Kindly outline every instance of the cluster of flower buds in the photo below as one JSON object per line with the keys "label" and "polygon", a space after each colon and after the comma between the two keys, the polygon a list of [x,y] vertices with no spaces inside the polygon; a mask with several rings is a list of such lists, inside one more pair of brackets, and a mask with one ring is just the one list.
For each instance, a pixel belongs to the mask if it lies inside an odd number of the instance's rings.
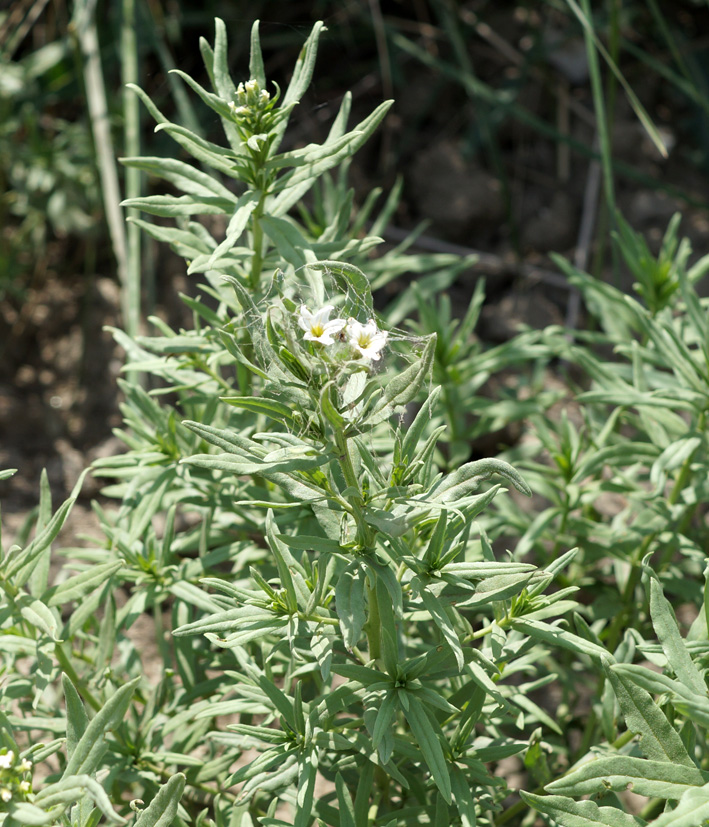
{"label": "cluster of flower buds", "polygon": [[271,97],[267,90],[262,90],[257,80],[252,79],[244,83],[239,83],[236,92],[236,101],[230,102],[229,107],[235,117],[244,116],[252,116],[263,110],[268,108],[271,101]]}
{"label": "cluster of flower buds", "polygon": [[298,325],[305,331],[303,339],[327,346],[339,342],[346,343],[353,351],[355,358],[365,358],[375,361],[380,359],[381,353],[387,342],[388,334],[378,328],[374,319],[369,319],[365,325],[351,317],[347,320],[338,318],[330,320],[330,314],[335,308],[331,305],[326,305],[312,314],[306,306],[302,305],[299,312]]}
{"label": "cluster of flower buds", "polygon": [[24,778],[24,774],[32,769],[32,762],[25,758],[21,759],[11,750],[4,748],[0,753],[0,806],[10,803],[14,799],[25,800],[27,795],[31,792],[31,782]]}
{"label": "cluster of flower buds", "polygon": [[261,151],[262,145],[268,141],[269,135],[278,119],[278,110],[273,111],[279,96],[278,90],[273,98],[266,89],[261,89],[259,82],[254,78],[244,83],[240,83],[236,90],[235,99],[228,104],[239,135],[250,150],[257,153]]}

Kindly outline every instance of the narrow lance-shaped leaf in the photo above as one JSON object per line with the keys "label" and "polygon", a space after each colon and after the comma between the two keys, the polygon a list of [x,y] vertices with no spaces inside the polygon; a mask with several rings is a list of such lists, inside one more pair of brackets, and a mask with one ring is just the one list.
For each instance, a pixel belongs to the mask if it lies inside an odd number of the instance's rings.
{"label": "narrow lance-shaped leaf", "polygon": [[[48,582],[51,553],[51,545],[48,545],[35,564],[28,584],[30,592],[34,597],[38,597],[47,588]],[[39,512],[36,530],[37,534],[41,533],[50,520],[52,512],[52,500],[47,471],[43,468],[40,484],[40,501]]]}
{"label": "narrow lance-shaped leaf", "polygon": [[362,424],[371,427],[387,419],[396,409],[404,406],[415,399],[420,389],[430,378],[435,354],[436,334],[427,337],[426,345],[423,352],[414,363],[401,373],[394,376],[385,387],[382,399],[366,417]]}
{"label": "narrow lance-shaped leaf", "polygon": [[435,624],[441,632],[443,637],[450,647],[455,657],[458,668],[462,670],[464,663],[464,656],[460,641],[451,621],[446,612],[444,607],[440,601],[424,587],[420,591],[420,596],[425,607],[431,616]]}
{"label": "narrow lance-shaped leaf", "polygon": [[621,671],[617,671],[609,664],[604,661],[604,669],[618,700],[628,728],[640,735],[640,747],[648,759],[694,768],[695,765],[688,753],[679,735],[649,694],[631,680]]}
{"label": "narrow lance-shaped leaf", "polygon": [[653,827],[695,827],[706,823],[709,818],[709,784],[699,788],[690,790],[683,795],[675,809],[665,812],[652,822]]}
{"label": "narrow lance-shaped leaf", "polygon": [[564,796],[553,795],[549,796],[540,796],[535,794],[519,791],[523,800],[535,809],[551,817],[555,822],[563,827],[591,827],[591,825],[606,825],[606,827],[639,827],[639,822],[632,816],[615,807],[599,807],[594,801],[586,800],[578,802]]}
{"label": "narrow lance-shaped leaf", "polygon": [[78,742],[64,770],[63,777],[80,774],[91,774],[96,770],[104,751],[104,737],[106,732],[122,722],[133,693],[141,678],[137,678],[118,689],[91,721]]}
{"label": "narrow lance-shaped leaf", "polygon": [[250,78],[257,81],[261,89],[265,89],[266,85],[266,78],[260,41],[259,30],[259,20],[256,20],[253,24],[251,31],[250,44],[250,63],[249,68]]}
{"label": "narrow lance-shaped leaf", "polygon": [[36,562],[56,537],[64,524],[77,498],[88,470],[87,468],[81,475],[74,487],[69,498],[63,503],[46,526],[25,549],[10,557],[5,561],[4,572],[5,579],[13,578],[13,582],[16,587],[22,587],[28,580],[31,575]]}
{"label": "narrow lance-shaped leaf", "polygon": [[345,647],[351,651],[361,638],[366,619],[364,591],[365,579],[364,572],[358,560],[353,560],[342,573],[338,579],[335,592],[336,602],[336,610],[339,621]]}
{"label": "narrow lance-shaped leaf", "polygon": [[688,789],[701,787],[709,782],[709,773],[703,772],[696,768],[662,761],[655,761],[624,755],[602,755],[546,785],[545,790],[551,793],[576,796],[601,794],[608,790],[622,791],[629,789],[639,795],[669,799],[679,799]]}
{"label": "narrow lance-shaped leaf", "polygon": [[43,788],[35,797],[35,802],[47,810],[63,805],[67,807],[74,802],[81,801],[86,795],[95,804],[107,820],[114,824],[125,824],[126,820],[114,811],[107,793],[95,779],[85,774],[64,777],[58,781]]}
{"label": "narrow lance-shaped leaf", "polygon": [[[292,104],[298,103],[309,84],[313,73],[317,52],[319,37],[324,28],[324,24],[320,20],[314,25],[310,35],[302,48],[293,72],[290,83],[282,100],[281,107],[286,107]],[[277,132],[280,139],[287,125],[287,119],[278,124]]]}
{"label": "narrow lance-shaped leaf", "polygon": [[437,786],[447,803],[451,803],[452,799],[451,784],[448,767],[439,738],[440,729],[427,714],[423,706],[416,696],[403,690],[398,690],[400,706],[408,722],[425,761]]}
{"label": "narrow lance-shaped leaf", "polygon": [[89,722],[84,706],[78,693],[72,682],[66,674],[62,674],[62,684],[64,692],[66,706],[67,726],[66,739],[67,737],[67,753],[69,758],[71,758],[81,738],[84,734],[88,726]]}
{"label": "narrow lance-shaped leaf", "polygon": [[172,827],[175,819],[180,798],[184,789],[186,779],[183,774],[179,773],[170,778],[168,782],[161,787],[156,795],[145,810],[139,815],[134,827]]}
{"label": "narrow lance-shaped leaf", "polygon": [[294,823],[294,827],[310,827],[312,820],[312,812],[317,774],[318,760],[318,752],[316,748],[312,747],[303,751],[299,760],[299,771],[296,798],[297,805]]}
{"label": "narrow lance-shaped leaf", "polygon": [[706,695],[707,689],[706,683],[690,655],[680,634],[672,608],[663,593],[662,586],[654,576],[650,580],[650,610],[653,626],[661,644],[669,665],[680,681],[688,686],[696,693],[702,696]]}
{"label": "narrow lance-shaped leaf", "polygon": [[431,494],[433,499],[442,502],[454,502],[476,491],[482,482],[495,474],[502,476],[509,481],[521,492],[529,496],[533,493],[520,474],[510,465],[502,460],[490,458],[465,464],[450,474],[435,486]]}

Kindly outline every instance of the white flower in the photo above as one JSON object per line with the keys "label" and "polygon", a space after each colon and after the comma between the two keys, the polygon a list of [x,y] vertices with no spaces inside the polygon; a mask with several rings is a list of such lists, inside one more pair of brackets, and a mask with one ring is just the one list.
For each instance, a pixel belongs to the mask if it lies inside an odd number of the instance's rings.
{"label": "white flower", "polygon": [[31,785],[29,781],[22,781],[19,785],[19,789],[21,793],[26,794],[31,793]]}
{"label": "white flower", "polygon": [[305,332],[304,339],[317,342],[324,345],[334,344],[334,335],[343,329],[347,323],[342,319],[329,320],[330,313],[335,309],[332,305],[326,305],[314,313],[310,312],[306,306],[302,305],[300,309],[300,316],[297,323]]}
{"label": "white flower", "polygon": [[7,788],[0,788],[0,800],[6,803],[12,800],[12,792]]}
{"label": "white flower", "polygon": [[0,756],[0,769],[8,769],[12,767],[14,760],[14,751],[9,751],[5,754]]}
{"label": "white flower", "polygon": [[350,317],[347,323],[347,332],[350,344],[364,357],[375,361],[380,359],[382,350],[386,345],[388,334],[384,331],[379,330],[374,320],[370,318],[365,325]]}
{"label": "white flower", "polygon": [[31,761],[25,758],[20,763],[18,769],[22,772],[31,770],[33,765]]}

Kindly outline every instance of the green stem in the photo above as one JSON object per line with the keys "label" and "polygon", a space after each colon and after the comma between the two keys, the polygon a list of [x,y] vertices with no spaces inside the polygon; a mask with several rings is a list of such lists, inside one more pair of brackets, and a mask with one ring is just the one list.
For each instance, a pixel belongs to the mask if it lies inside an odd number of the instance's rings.
{"label": "green stem", "polygon": [[255,292],[259,286],[263,265],[263,243],[264,239],[263,230],[260,220],[263,214],[265,195],[262,195],[258,205],[252,215],[252,239],[253,253],[250,277],[250,287]]}
{"label": "green stem", "polygon": [[[140,103],[136,94],[126,88],[128,83],[137,84],[139,80],[137,43],[135,17],[135,0],[123,0],[122,7],[121,46],[121,69],[123,88],[124,140],[124,151],[127,156],[140,156]],[[141,231],[137,224],[129,224],[127,230],[126,263],[126,278],[124,304],[126,332],[131,336],[136,336],[139,332],[141,309],[141,257],[140,253]],[[138,168],[128,167],[125,172],[125,197],[129,199],[139,197],[141,188],[141,172]],[[128,217],[137,217],[139,213],[138,209],[127,210]]]}
{"label": "green stem", "polygon": [[339,626],[339,619],[312,614],[308,615],[299,611],[298,616],[299,620],[315,622],[333,626]]}
{"label": "green stem", "polygon": [[372,529],[367,523],[364,516],[364,504],[361,494],[359,481],[355,472],[349,448],[349,441],[341,430],[335,433],[335,440],[339,463],[348,488],[353,492],[347,499],[357,526],[357,542],[364,551],[372,550],[374,546],[374,533]]}
{"label": "green stem", "polygon": [[368,646],[370,659],[379,662],[381,658],[381,639],[380,635],[381,623],[376,587],[371,587],[367,583],[367,595],[369,611],[369,615],[365,627],[368,642]]}

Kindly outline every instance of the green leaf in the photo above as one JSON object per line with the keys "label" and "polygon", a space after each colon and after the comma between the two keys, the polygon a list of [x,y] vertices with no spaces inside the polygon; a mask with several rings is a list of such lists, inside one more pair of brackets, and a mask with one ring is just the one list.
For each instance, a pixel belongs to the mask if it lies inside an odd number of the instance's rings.
{"label": "green leaf", "polygon": [[170,778],[166,784],[162,785],[148,806],[140,815],[135,823],[135,827],[173,827],[180,798],[184,789],[186,777],[181,773],[177,773]]}
{"label": "green leaf", "polygon": [[[291,615],[297,614],[299,606],[304,609],[309,597],[309,593],[301,572],[297,571],[300,567],[296,562],[286,544],[279,540],[273,510],[269,509],[266,516],[266,535],[268,544],[275,558],[276,564],[283,589],[285,590],[287,607]],[[300,577],[301,588],[296,591],[295,578]]]}
{"label": "green leaf", "polygon": [[345,782],[339,771],[336,776],[335,783],[339,808],[339,827],[358,827],[355,817],[355,811],[353,803]]}
{"label": "green leaf", "polygon": [[560,646],[578,654],[584,654],[600,660],[612,658],[611,654],[605,649],[560,627],[537,620],[526,620],[522,618],[511,618],[509,622],[514,629],[556,646]]}
{"label": "green leaf", "polygon": [[114,811],[108,796],[106,792],[96,780],[85,774],[63,777],[59,781],[44,787],[35,797],[35,803],[40,804],[47,810],[62,805],[67,806],[88,796],[108,820],[115,824],[125,824],[126,820]]}
{"label": "green leaf", "polygon": [[325,384],[322,389],[320,395],[320,409],[325,417],[336,430],[341,430],[347,425],[347,421],[338,410],[337,391],[335,383],[331,381]]}
{"label": "green leaf", "polygon": [[377,749],[385,736],[391,731],[392,725],[395,719],[397,700],[395,692],[389,691],[384,697],[376,714],[376,718],[372,732],[372,746]]}
{"label": "green leaf", "polygon": [[259,203],[260,197],[259,193],[248,190],[240,196],[233,208],[233,213],[228,224],[224,240],[217,246],[204,266],[205,271],[217,268],[220,257],[231,250],[236,244],[246,228],[253,213]]}
{"label": "green leaf", "polygon": [[281,690],[277,687],[263,674],[259,679],[259,685],[271,702],[274,707],[294,733],[298,732],[294,708],[292,700]]}
{"label": "green leaf", "polygon": [[342,292],[348,297],[352,292],[358,299],[356,305],[363,304],[366,311],[371,315],[373,311],[373,304],[369,279],[358,267],[348,262],[324,260],[308,266],[314,269],[322,270],[331,275]]}
{"label": "green leaf", "polygon": [[406,431],[401,449],[401,459],[410,463],[414,456],[419,442],[423,435],[426,428],[430,423],[432,419],[436,404],[441,392],[441,386],[436,386],[431,391],[426,400],[421,406],[414,420]]}
{"label": "green leaf", "polygon": [[644,822],[640,819],[627,814],[615,807],[599,807],[595,802],[588,800],[577,802],[570,798],[555,795],[543,796],[520,791],[520,795],[524,801],[538,811],[546,814],[563,827],[590,827],[590,825],[607,825],[607,827],[640,827]]}
{"label": "green leaf", "polygon": [[11,802],[7,809],[8,820],[3,822],[8,827],[39,827],[52,823],[56,824],[56,814],[46,812],[33,804],[26,802]]}
{"label": "green leaf", "polygon": [[[51,546],[47,546],[35,564],[28,584],[30,593],[36,598],[47,589],[51,554]],[[41,533],[50,520],[52,513],[52,503],[51,492],[47,472],[43,468],[40,481],[40,498],[39,513],[36,528],[36,533]]]}
{"label": "green leaf", "polygon": [[318,763],[318,750],[313,748],[302,751],[299,757],[299,770],[296,797],[296,809],[293,827],[310,827],[313,818],[312,812]]}
{"label": "green leaf", "polygon": [[117,726],[122,722],[127,710],[134,691],[141,679],[136,678],[118,689],[106,702],[102,708],[91,721],[83,733],[65,767],[62,778],[66,778],[71,775],[88,774],[95,772],[105,750],[104,737],[107,731]]}
{"label": "green leaf", "polygon": [[308,242],[293,223],[283,218],[278,218],[271,216],[263,216],[260,220],[262,227],[275,246],[279,255],[296,269],[306,266],[307,260],[305,252],[309,247]]}
{"label": "green leaf", "polygon": [[709,818],[709,784],[700,788],[687,791],[680,800],[676,808],[661,814],[652,823],[653,827],[698,827],[706,822]]}
{"label": "green leaf", "polygon": [[430,496],[436,501],[453,503],[467,496],[477,490],[481,483],[495,474],[502,476],[513,484],[517,490],[529,496],[533,495],[531,490],[519,473],[509,464],[501,460],[493,458],[490,458],[467,463],[445,477],[432,490]]}
{"label": "green leaf", "polygon": [[169,195],[156,195],[127,199],[121,202],[121,206],[131,209],[138,209],[149,214],[165,217],[172,217],[194,215],[213,214],[218,215],[231,213],[233,206],[233,202],[216,196],[202,196],[198,198],[192,195],[175,196]]}
{"label": "green leaf", "polygon": [[395,375],[385,386],[382,398],[365,418],[362,424],[371,427],[387,419],[398,409],[413,401],[421,388],[430,378],[435,354],[436,340],[436,334],[432,334],[426,338],[426,345],[420,356],[404,371]]}
{"label": "green leaf", "polygon": [[353,560],[340,575],[337,582],[335,594],[336,602],[336,611],[343,637],[343,641],[346,648],[351,651],[360,641],[366,619],[364,589],[366,578],[359,561]]}
{"label": "green leaf", "polygon": [[[228,102],[235,101],[236,88],[230,75],[228,67],[228,46],[225,22],[219,18],[215,18],[215,31],[213,73],[213,83],[215,90],[222,99]],[[258,22],[255,22],[252,31],[252,63],[254,59],[254,29],[256,33],[256,46],[258,46]],[[265,87],[265,80],[260,84],[261,88]],[[257,79],[253,74],[252,78]]]}
{"label": "green leaf", "polygon": [[42,600],[48,607],[60,606],[72,601],[81,599],[95,588],[106,583],[124,564],[121,560],[92,566],[84,571],[47,590],[42,596]]}
{"label": "green leaf", "polygon": [[690,768],[696,768],[679,735],[662,711],[647,692],[636,684],[622,671],[604,662],[605,671],[617,697],[628,729],[640,735],[640,747],[649,760],[671,763]]}
{"label": "green leaf", "polygon": [[260,42],[259,31],[259,20],[256,20],[253,24],[251,31],[250,50],[250,62],[249,66],[250,78],[257,81],[261,89],[266,89],[266,78]]}
{"label": "green leaf", "polygon": [[[464,664],[464,655],[460,641],[451,621],[447,614],[442,602],[424,587],[420,587],[420,582],[419,585],[420,589],[419,594],[426,609],[431,616],[435,624],[441,632],[443,637],[450,647],[455,657],[456,663],[459,669],[462,669]],[[414,578],[417,582],[419,578]]]}
{"label": "green leaf", "polygon": [[28,581],[37,562],[59,533],[72,509],[87,473],[87,468],[81,475],[74,487],[69,498],[63,503],[46,526],[25,549],[7,557],[4,563],[4,575],[7,580],[12,579],[14,586],[20,588]]}
{"label": "green leaf", "polygon": [[266,475],[276,472],[291,472],[312,470],[329,462],[330,456],[320,454],[310,455],[308,447],[301,450],[294,449],[272,452],[272,459],[260,461],[237,460],[232,454],[199,454],[183,459],[180,463],[208,469],[224,471],[236,477],[250,475]]}
{"label": "green leaf", "polygon": [[427,715],[424,707],[415,695],[399,688],[398,693],[399,703],[433,778],[436,785],[447,803],[452,803],[451,781],[448,767],[439,738],[443,737],[439,727],[432,718]]}
{"label": "green leaf", "polygon": [[119,159],[124,166],[142,170],[148,173],[166,180],[189,195],[199,198],[203,196],[213,196],[236,205],[236,198],[232,192],[211,175],[201,171],[192,165],[173,158],[145,157],[127,157]]}
{"label": "green leaf", "polygon": [[66,732],[67,748],[68,757],[71,758],[79,742],[87,729],[89,722],[84,706],[78,693],[72,682],[66,674],[62,674],[62,684],[64,692],[66,706],[67,726]]}
{"label": "green leaf", "polygon": [[706,695],[707,689],[706,683],[690,655],[680,634],[675,616],[671,606],[665,597],[660,583],[653,575],[650,579],[650,612],[653,626],[664,651],[669,666],[673,670],[679,681],[688,687],[695,693],[702,696]]}
{"label": "green leaf", "polygon": [[623,755],[602,755],[546,785],[545,790],[551,793],[578,796],[602,793],[609,789],[616,791],[632,790],[635,794],[666,799],[679,799],[688,789],[704,786],[709,780],[709,773],[703,772],[696,768],[663,761],[656,761]]}
{"label": "green leaf", "polygon": [[251,411],[258,414],[262,414],[274,420],[289,426],[294,425],[294,417],[293,412],[289,406],[268,397],[253,397],[239,396],[237,397],[220,397],[222,401],[234,407]]}
{"label": "green leaf", "polygon": [[457,765],[453,765],[450,771],[451,787],[454,802],[461,820],[462,827],[475,827],[476,823],[475,800],[470,786],[463,772]]}

